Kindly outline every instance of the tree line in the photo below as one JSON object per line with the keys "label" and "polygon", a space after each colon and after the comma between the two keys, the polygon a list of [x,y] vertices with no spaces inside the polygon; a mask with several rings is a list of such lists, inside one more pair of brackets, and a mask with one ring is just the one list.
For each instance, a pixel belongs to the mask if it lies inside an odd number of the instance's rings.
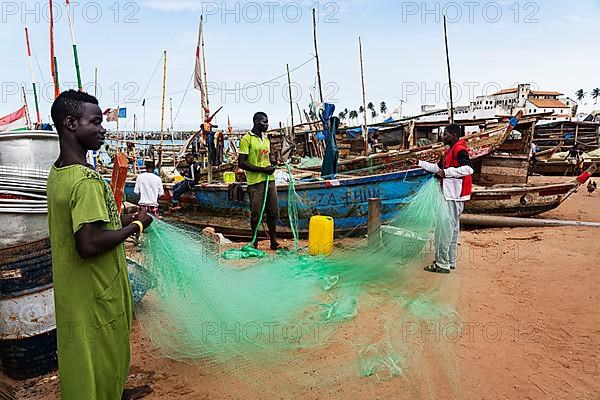
{"label": "tree line", "polygon": [[359,118],[361,116],[366,112],[368,117],[370,116],[372,123],[378,115],[383,115],[387,113],[388,109],[385,101],[381,101],[379,105],[379,114],[378,112],[373,102],[369,102],[366,107],[366,111],[362,105],[358,107],[358,111],[356,110],[350,110],[346,108],[338,114],[338,118],[343,122],[356,122],[360,123]]}
{"label": "tree line", "polygon": [[[595,88],[591,90],[590,96],[595,100],[593,104],[597,104],[598,98],[599,96],[600,98],[600,88]],[[578,101],[581,101],[589,94],[582,89],[580,89],[575,92],[575,96],[576,96]]]}

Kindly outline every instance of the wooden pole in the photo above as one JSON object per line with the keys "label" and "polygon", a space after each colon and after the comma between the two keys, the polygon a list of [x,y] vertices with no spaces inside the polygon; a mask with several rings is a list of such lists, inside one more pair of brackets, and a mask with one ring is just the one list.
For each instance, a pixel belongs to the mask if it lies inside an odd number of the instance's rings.
{"label": "wooden pole", "polygon": [[97,97],[97,93],[98,75],[98,69],[96,66],[94,76],[94,97]]}
{"label": "wooden pole", "polygon": [[[136,174],[138,173],[137,157],[135,148],[134,146],[133,155],[133,173]],[[133,125],[133,138],[134,144],[136,140],[137,142],[136,125],[136,115],[134,112]]]}
{"label": "wooden pole", "polygon": [[299,106],[297,102],[296,104],[299,116],[299,119],[301,124],[303,123],[302,114]]}
{"label": "wooden pole", "polygon": [[[205,49],[204,30],[204,23],[203,16],[201,16],[201,23],[202,27],[201,34],[202,55],[203,65],[204,83],[205,91],[205,96],[206,104],[205,115],[207,118],[210,114],[210,108],[208,92],[207,70],[206,65]],[[207,120],[203,122],[208,122]]]}
{"label": "wooden pole", "polygon": [[28,129],[32,130],[32,124],[30,116],[28,104],[24,86],[22,86],[22,91],[23,99],[25,107],[26,117],[26,122]]}
{"label": "wooden pole", "polygon": [[54,94],[56,99],[60,95],[60,91],[58,75],[58,70],[57,59],[55,55],[54,46],[54,29],[53,6],[53,0],[49,0],[50,25],[50,55],[51,71],[53,79],[54,87]]}
{"label": "wooden pole", "polygon": [[73,26],[73,21],[71,17],[71,11],[70,4],[69,0],[66,0],[67,12],[67,16],[72,42],[73,53],[76,72],[78,85],[78,90],[83,91],[79,62],[78,55],[77,47],[75,37]]}
{"label": "wooden pole", "polygon": [[173,100],[171,96],[170,99],[170,127],[171,135],[173,135],[173,130],[174,126],[173,119]]}
{"label": "wooden pole", "polygon": [[34,101],[36,112],[37,124],[41,126],[41,117],[39,109],[39,105],[37,92],[36,81],[32,63],[31,49],[29,39],[28,29],[29,28],[25,27],[26,41],[27,47],[28,61],[31,75],[32,79],[33,92],[34,96]]}
{"label": "wooden pole", "polygon": [[291,79],[289,67],[289,64],[286,64],[288,80],[289,98],[290,109],[291,121],[291,134],[293,139],[294,131],[294,121],[293,102],[292,98]]}
{"label": "wooden pole", "polygon": [[312,11],[313,15],[313,30],[314,42],[315,54],[317,70],[318,85],[320,102],[323,103],[323,98],[321,78],[320,70],[320,66],[317,43],[316,12],[316,11],[313,7]]}
{"label": "wooden pole", "polygon": [[119,134],[119,111],[120,107],[121,106],[117,105],[117,113],[116,128],[117,146],[117,150],[122,146],[125,144],[120,141],[124,139]]}
{"label": "wooden pole", "polygon": [[364,113],[363,111],[364,122],[363,128],[364,148],[364,155],[366,156],[368,153],[368,134],[367,119],[366,98],[364,78],[363,54],[362,51],[362,41],[359,35],[359,51],[360,57],[361,77],[362,93],[363,103],[363,107]]}
{"label": "wooden pole", "polygon": [[159,163],[159,170],[162,165],[162,155],[164,135],[164,128],[165,108],[166,86],[167,59],[167,53],[165,49],[164,53],[163,62],[163,76],[162,91],[161,114],[161,120],[160,141],[159,160],[158,165]]}
{"label": "wooden pole", "polygon": [[445,46],[447,66],[447,70],[449,86],[450,102],[449,122],[454,124],[454,115],[453,100],[452,85],[451,74],[449,54],[448,45],[447,33],[446,22],[446,16],[444,16],[444,32]]}
{"label": "wooden pole", "polygon": [[376,248],[380,245],[381,215],[381,198],[368,198],[368,243],[370,248]]}

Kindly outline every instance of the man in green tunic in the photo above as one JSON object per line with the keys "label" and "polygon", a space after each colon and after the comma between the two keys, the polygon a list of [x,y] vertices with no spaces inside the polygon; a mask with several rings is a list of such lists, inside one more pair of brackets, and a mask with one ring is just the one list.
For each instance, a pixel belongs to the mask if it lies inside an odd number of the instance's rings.
{"label": "man in green tunic", "polygon": [[130,335],[132,319],[132,296],[125,255],[124,240],[148,227],[152,220],[144,211],[134,216],[120,216],[111,189],[99,173],[86,163],[86,151],[99,149],[104,141],[105,130],[102,126],[103,117],[96,98],[85,93],[71,90],[62,93],[52,105],[51,115],[59,136],[60,154],[49,174],[47,192],[49,226],[52,255],[61,397],[66,400],[111,400],[139,398],[152,390],[148,387],[122,390],[127,380],[130,358]]}

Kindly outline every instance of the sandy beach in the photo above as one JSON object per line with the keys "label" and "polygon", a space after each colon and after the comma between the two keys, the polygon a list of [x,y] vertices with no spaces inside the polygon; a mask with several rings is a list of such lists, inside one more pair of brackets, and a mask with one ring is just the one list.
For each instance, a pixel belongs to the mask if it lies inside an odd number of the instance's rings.
{"label": "sandy beach", "polygon": [[[423,292],[450,306],[456,313],[451,326],[422,324],[418,321],[405,321],[387,335],[398,348],[408,351],[401,376],[361,376],[357,361],[357,342],[382,340],[382,319],[394,318],[395,308],[385,305],[360,312],[354,320],[326,333],[328,342],[317,348],[300,350],[290,356],[283,367],[244,371],[243,364],[234,372],[223,370],[203,359],[190,364],[163,358],[136,321],[133,333],[130,385],[150,384],[155,392],[146,399],[231,399],[246,398],[381,399],[386,398],[409,399],[419,398],[452,399],[591,399],[600,397],[597,380],[600,375],[599,327],[600,275],[595,273],[600,255],[599,228],[562,227],[548,228],[477,229],[462,232],[460,247],[461,256],[458,268],[449,275],[425,273],[418,264],[410,268],[403,280],[413,293]],[[557,209],[547,213],[543,217],[600,222],[600,215],[596,213],[600,196],[597,192],[590,196],[583,187]],[[6,380],[18,390],[18,399],[58,399],[58,379],[55,373],[43,377],[21,382]],[[541,181],[566,179],[560,178],[535,178]]]}

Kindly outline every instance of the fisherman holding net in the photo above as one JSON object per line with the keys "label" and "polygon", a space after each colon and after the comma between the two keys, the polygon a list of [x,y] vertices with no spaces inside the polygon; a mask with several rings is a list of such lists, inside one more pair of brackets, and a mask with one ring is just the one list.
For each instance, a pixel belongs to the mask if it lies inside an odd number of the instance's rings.
{"label": "fisherman holding net", "polygon": [[250,132],[243,136],[240,142],[238,166],[246,172],[246,178],[248,185],[248,190],[251,206],[251,228],[254,235],[253,247],[258,248],[257,230],[263,209],[266,214],[268,231],[270,239],[270,248],[274,251],[283,247],[277,242],[276,225],[279,215],[277,192],[274,177],[275,168],[270,163],[270,142],[266,134],[268,127],[268,116],[263,112],[256,112],[253,118],[253,128]]}
{"label": "fisherman holding net", "polygon": [[90,150],[98,150],[103,143],[106,131],[102,126],[103,116],[96,98],[83,92],[69,90],[59,95],[52,105],[51,115],[59,136],[60,154],[49,174],[47,187],[48,219],[51,245],[61,399],[66,400],[90,400],[139,399],[153,390],[147,386],[130,389],[123,389],[127,380],[130,362],[130,337],[133,311],[131,287],[128,274],[124,243],[127,238],[146,229],[153,220],[144,210],[133,215],[120,215],[111,188],[101,175],[86,162],[86,153]]}
{"label": "fisherman holding net", "polygon": [[457,256],[457,248],[460,226],[460,216],[464,209],[465,202],[469,200],[472,190],[472,175],[474,171],[468,153],[468,148],[465,141],[461,139],[462,135],[460,126],[456,124],[450,124],[444,130],[442,140],[445,145],[449,146],[437,164],[411,159],[411,163],[418,166],[435,175],[441,180],[443,194],[447,204],[450,217],[448,221],[437,221],[435,236],[435,261],[430,265],[424,268],[427,272],[447,273],[456,268]]}

